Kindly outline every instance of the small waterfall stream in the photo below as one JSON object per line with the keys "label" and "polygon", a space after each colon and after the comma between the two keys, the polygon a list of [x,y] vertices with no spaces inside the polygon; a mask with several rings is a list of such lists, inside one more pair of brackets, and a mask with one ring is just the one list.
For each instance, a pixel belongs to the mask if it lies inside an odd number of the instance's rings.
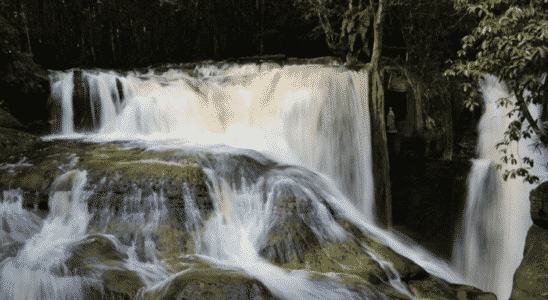
{"label": "small waterfall stream", "polygon": [[[527,231],[531,225],[529,193],[536,186],[525,182],[521,178],[502,181],[502,171],[510,166],[504,165],[500,158],[504,155],[494,147],[503,140],[504,133],[511,121],[517,120],[517,116],[510,118],[506,115],[514,107],[498,107],[497,99],[510,96],[506,86],[493,76],[488,75],[480,83],[484,104],[484,110],[479,126],[479,138],[477,148],[480,159],[473,161],[473,166],[468,179],[468,192],[466,208],[463,220],[463,225],[454,248],[453,265],[468,283],[484,290],[494,292],[499,299],[508,299],[512,290],[513,276],[522,259]],[[534,167],[529,171],[539,177],[541,182],[547,180],[546,163],[546,153],[534,151],[532,139],[522,139],[519,143],[513,142],[510,146],[509,152],[515,155],[520,164],[524,156],[534,159]],[[529,108],[533,117],[537,119],[541,111],[539,107],[531,104]],[[496,165],[502,163],[503,169],[497,170]]]}

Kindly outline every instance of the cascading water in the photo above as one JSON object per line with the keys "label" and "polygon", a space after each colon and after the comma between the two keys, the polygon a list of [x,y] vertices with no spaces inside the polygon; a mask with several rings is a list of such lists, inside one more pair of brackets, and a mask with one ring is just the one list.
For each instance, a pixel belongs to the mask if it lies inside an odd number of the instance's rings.
{"label": "cascading water", "polygon": [[107,128],[121,111],[125,104],[125,100],[131,98],[136,90],[135,84],[136,79],[130,75],[126,78],[117,76],[114,72],[95,74],[89,72],[77,70],[68,72],[60,72],[54,73],[50,76],[53,101],[51,107],[52,121],[54,132],[63,134],[67,136],[73,135],[77,132],[92,132],[101,128]]}
{"label": "cascading water", "polygon": [[[453,264],[468,284],[496,293],[499,299],[508,299],[511,293],[513,276],[523,257],[525,238],[531,225],[529,193],[535,186],[518,179],[509,179],[505,183],[502,178],[502,172],[505,168],[504,163],[502,170],[496,170],[496,164],[502,163],[501,158],[503,154],[494,147],[503,140],[504,132],[512,120],[517,120],[517,115],[509,119],[508,114],[513,107],[499,107],[497,103],[500,98],[509,96],[506,86],[493,76],[487,75],[480,83],[485,107],[479,126],[479,136],[477,149],[480,159],[473,161],[473,166],[468,179],[469,188],[463,222],[463,226],[454,249]],[[534,159],[534,167],[529,171],[540,178],[542,183],[546,178],[546,153],[534,151],[533,146],[534,141],[522,139],[519,143],[512,142],[508,154],[513,153],[520,164],[524,156]],[[538,118],[541,110],[537,105],[528,105],[534,119]]]}
{"label": "cascading water", "polygon": [[[98,141],[112,139],[132,140],[137,139],[154,140],[170,138],[183,140],[187,144],[210,145],[221,144],[265,152],[285,163],[300,164],[337,179],[339,186],[370,221],[374,222],[372,195],[371,152],[367,100],[367,77],[365,73],[348,72],[316,66],[292,66],[259,72],[257,66],[251,65],[232,69],[197,69],[197,74],[218,75],[211,80],[197,79],[182,73],[171,72],[163,76],[150,75],[131,89],[133,97],[125,101],[126,108],[113,120],[114,106],[105,104],[116,102],[106,88],[100,91],[102,122],[93,129],[99,132],[94,138]],[[61,135],[65,137],[72,135],[71,122],[65,119],[71,117],[70,90],[66,90],[59,101],[63,104],[61,118],[68,129],[63,128]],[[116,89],[112,75],[107,74],[103,80],[100,75],[86,75],[87,78],[97,78],[92,82],[111,83],[110,88]],[[138,82],[137,77],[129,76],[121,82],[124,87],[127,81]],[[70,71],[66,78],[73,78]]]}
{"label": "cascading water", "polygon": [[[147,299],[147,293],[160,292],[171,279],[193,269],[177,273],[163,263],[168,260],[176,261],[185,253],[189,261],[205,261],[219,268],[239,270],[263,283],[275,296],[286,299],[387,299],[386,293],[397,294],[399,298],[415,298],[392,264],[362,241],[353,241],[358,253],[365,255],[378,270],[382,287],[367,285],[358,290],[349,288],[342,275],[322,271],[322,277],[307,269],[289,272],[266,259],[275,257],[279,251],[266,243],[276,227],[286,223],[284,217],[275,212],[282,199],[294,199],[295,210],[289,218],[311,233],[308,239],[341,270],[356,271],[361,267],[337,258],[331,246],[350,243],[351,235],[337,220],[345,220],[402,255],[410,258],[431,274],[456,283],[462,281],[449,267],[420,248],[404,243],[391,234],[375,226],[367,90],[367,74],[318,66],[298,66],[278,67],[265,65],[196,68],[197,78],[172,70],[161,75],[151,73],[122,75],[71,71],[52,75],[53,113],[57,134],[43,139],[84,138],[90,142],[129,141],[152,152],[190,153],[197,158],[207,178],[211,208],[197,207],[204,203],[186,183],[181,185],[184,209],[168,208],[167,198],[162,191],[132,186],[122,194],[112,191],[108,179],[97,183],[93,190],[84,190],[86,172],[73,171],[61,176],[50,198],[51,211],[38,233],[20,240],[25,246],[14,256],[0,263],[1,274],[0,291],[22,291],[17,294],[0,294],[2,299],[54,299],[66,297],[81,298],[103,284],[111,288],[111,272],[125,272],[143,283],[135,299]],[[166,242],[162,233],[171,233],[169,214],[181,214],[180,236]],[[244,173],[233,173],[245,169],[225,157],[249,157],[263,167],[248,167]],[[185,167],[179,162],[150,159],[134,162],[157,167]],[[296,256],[303,254],[303,246],[287,240],[287,246]],[[29,284],[22,278],[7,279],[7,272],[15,272],[38,283]],[[101,256],[92,250],[95,246],[110,254]],[[72,187],[59,190],[64,181],[72,183]],[[99,293],[109,299],[113,290]],[[42,245],[39,255],[33,252],[38,244]],[[131,162],[121,162],[114,165],[126,164],[131,171]],[[51,263],[40,262],[42,258],[51,259]],[[56,242],[45,246],[46,239]],[[30,292],[22,292],[25,286],[30,288]],[[74,107],[80,101],[86,105]],[[47,224],[58,224],[56,229]],[[165,253],[178,253],[175,257]]]}

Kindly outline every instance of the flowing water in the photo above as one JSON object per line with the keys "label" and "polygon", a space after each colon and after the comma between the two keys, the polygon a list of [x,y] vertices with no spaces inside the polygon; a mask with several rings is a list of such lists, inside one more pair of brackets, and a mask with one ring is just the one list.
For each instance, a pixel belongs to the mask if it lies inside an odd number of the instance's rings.
{"label": "flowing water", "polygon": [[[495,149],[496,144],[503,140],[505,130],[512,121],[517,119],[517,115],[510,119],[507,114],[513,107],[501,107],[496,104],[498,99],[509,96],[507,87],[494,76],[486,76],[480,83],[484,104],[484,112],[479,124],[479,138],[477,148],[480,159],[474,160],[472,169],[468,179],[468,192],[466,208],[464,213],[463,226],[454,249],[453,264],[466,281],[484,290],[496,293],[499,299],[508,299],[512,290],[513,276],[522,259],[526,235],[531,224],[529,194],[535,186],[518,179],[509,179],[505,183],[502,178],[502,172],[509,166],[503,165],[501,170],[496,170],[496,165],[501,163],[502,153]],[[546,164],[546,153],[534,149],[534,140],[528,139],[511,143],[508,154],[513,153],[520,164],[524,156],[534,159],[534,166],[529,172],[539,177],[541,183],[547,179]],[[529,108],[534,119],[538,119],[541,110],[539,106],[530,104]]]}
{"label": "flowing water", "polygon": [[[52,75],[52,120],[56,132],[44,140],[78,139],[96,143],[121,142],[130,148],[136,145],[152,153],[178,152],[193,156],[204,172],[212,207],[205,209],[197,191],[186,183],[181,185],[184,221],[180,230],[191,233],[175,244],[163,245],[160,231],[171,224],[168,215],[173,214],[163,190],[135,188],[121,195],[109,190],[106,179],[87,189],[88,172],[72,170],[57,178],[50,192],[50,213],[44,221],[33,221],[33,214],[21,209],[22,195],[6,196],[0,207],[2,244],[22,244],[18,254],[0,262],[0,299],[79,299],[97,289],[102,296],[109,297],[101,288],[108,280],[110,272],[125,270],[135,273],[149,291],[160,290],[163,284],[178,274],[165,264],[159,245],[176,249],[190,261],[204,261],[221,269],[238,270],[260,281],[276,296],[285,299],[386,299],[385,291],[390,290],[410,298],[415,298],[391,263],[364,243],[359,243],[360,250],[379,266],[386,288],[382,291],[372,286],[357,291],[349,288],[336,273],[325,273],[320,281],[305,270],[290,272],[272,263],[273,251],[267,244],[276,227],[286,221],[280,214],[274,213],[284,197],[298,198],[295,217],[309,228],[312,237],[328,257],[334,257],[329,244],[348,242],[350,235],[336,219],[349,221],[363,232],[417,263],[431,274],[461,284],[462,278],[447,265],[419,247],[401,239],[375,225],[366,73],[310,65],[278,67],[265,64],[253,65],[196,68],[194,77],[173,69],[159,76],[153,73],[120,75],[115,73],[66,71]],[[161,160],[159,154],[157,159],[143,160],[139,163],[161,166],[182,166],[181,162]],[[98,254],[90,250],[90,245],[110,250],[109,255]],[[135,298],[145,299],[145,289],[141,289]],[[359,266],[341,264],[342,268],[351,269]],[[247,166],[243,158],[253,160]],[[86,265],[95,265],[91,272]]]}

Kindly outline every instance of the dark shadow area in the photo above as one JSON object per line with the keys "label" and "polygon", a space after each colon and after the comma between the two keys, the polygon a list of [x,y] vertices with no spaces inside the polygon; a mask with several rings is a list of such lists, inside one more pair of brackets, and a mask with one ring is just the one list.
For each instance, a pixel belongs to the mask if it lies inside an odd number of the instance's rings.
{"label": "dark shadow area", "polygon": [[403,157],[391,161],[393,204],[393,220],[395,229],[405,234],[433,253],[444,259],[451,259],[455,229],[460,225],[463,211],[465,206],[467,191],[466,181],[472,165],[470,161],[454,161],[430,160],[408,157]]}

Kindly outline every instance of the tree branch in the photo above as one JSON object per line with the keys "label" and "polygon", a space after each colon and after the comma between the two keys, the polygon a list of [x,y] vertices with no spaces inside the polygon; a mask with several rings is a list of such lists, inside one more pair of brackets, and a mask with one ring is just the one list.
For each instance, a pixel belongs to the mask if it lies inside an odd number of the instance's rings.
{"label": "tree branch", "polygon": [[516,93],[517,104],[519,105],[520,109],[520,110],[523,114],[531,127],[535,133],[539,138],[544,146],[544,147],[548,148],[548,136],[546,136],[538,126],[537,122],[534,119],[531,114],[524,99],[523,100],[523,95],[519,93]]}

